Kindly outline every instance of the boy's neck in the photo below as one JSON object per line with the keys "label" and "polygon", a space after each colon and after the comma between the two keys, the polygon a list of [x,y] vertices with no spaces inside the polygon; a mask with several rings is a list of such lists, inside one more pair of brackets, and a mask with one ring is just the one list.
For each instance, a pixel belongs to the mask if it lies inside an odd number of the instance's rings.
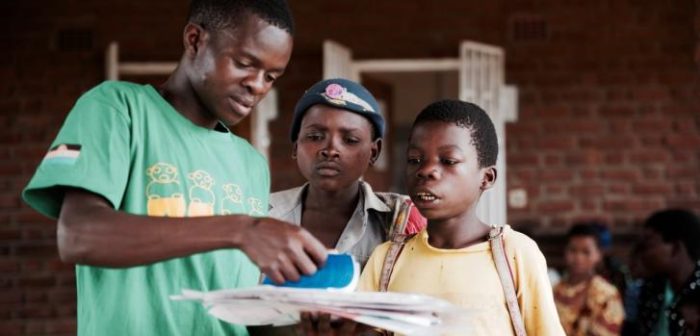
{"label": "boy's neck", "polygon": [[321,209],[331,211],[336,211],[340,210],[344,212],[352,211],[356,208],[360,193],[360,183],[358,182],[353,184],[349,187],[344,189],[333,191],[329,191],[316,188],[312,185],[309,186],[304,197],[304,209]]}
{"label": "boy's neck", "polygon": [[434,247],[444,249],[458,249],[468,247],[475,244],[483,242],[488,240],[488,235],[490,231],[490,227],[479,220],[476,216],[475,211],[471,211],[460,217],[454,217],[446,220],[434,221],[429,221],[427,229],[429,237],[429,244]]}

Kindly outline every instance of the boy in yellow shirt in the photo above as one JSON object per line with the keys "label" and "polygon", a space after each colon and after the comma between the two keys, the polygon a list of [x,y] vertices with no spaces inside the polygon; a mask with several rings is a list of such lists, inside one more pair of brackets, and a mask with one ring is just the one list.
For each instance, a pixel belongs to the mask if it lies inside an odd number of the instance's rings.
{"label": "boy in yellow shirt", "polygon": [[[368,262],[361,277],[359,288],[365,291],[383,290],[426,294],[447,300],[462,307],[475,310],[469,315],[470,335],[555,335],[564,335],[555,306],[544,257],[534,241],[506,225],[496,230],[476,217],[476,207],[481,194],[493,186],[497,177],[495,166],[498,153],[497,137],[492,121],[482,109],[473,104],[455,100],[443,100],[429,105],[419,114],[412,127],[407,154],[406,182],[411,199],[428,221],[427,228],[405,240],[384,243],[375,249]],[[492,252],[496,241],[505,255],[500,266],[506,273],[497,271],[496,258]],[[509,286],[514,292],[510,312],[504,288]]]}

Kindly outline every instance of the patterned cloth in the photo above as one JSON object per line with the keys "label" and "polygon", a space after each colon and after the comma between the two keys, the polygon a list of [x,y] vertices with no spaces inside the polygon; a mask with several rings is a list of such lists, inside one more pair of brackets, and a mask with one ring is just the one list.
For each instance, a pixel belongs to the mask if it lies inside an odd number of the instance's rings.
{"label": "patterned cloth", "polygon": [[682,288],[679,294],[675,298],[670,308],[667,312],[667,315],[669,319],[669,323],[670,335],[683,335],[685,322],[679,311],[678,303],[695,292],[700,291],[700,260],[698,260],[693,272]]}
{"label": "patterned cloth", "polygon": [[624,317],[624,311],[621,297],[617,289],[611,284],[601,277],[596,275],[591,280],[573,285],[566,281],[562,281],[554,287],[554,296],[561,322],[568,336],[589,335],[603,336],[608,335],[619,335]]}

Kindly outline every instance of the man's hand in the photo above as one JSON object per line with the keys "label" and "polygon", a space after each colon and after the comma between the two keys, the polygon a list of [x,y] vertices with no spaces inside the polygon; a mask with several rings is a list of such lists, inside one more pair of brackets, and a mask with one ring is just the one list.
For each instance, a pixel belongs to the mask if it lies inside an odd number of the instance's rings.
{"label": "man's hand", "polygon": [[252,218],[251,224],[240,232],[239,247],[270,279],[277,283],[281,283],[287,280],[298,281],[301,274],[309,275],[315,273],[318,267],[323,265],[327,257],[326,248],[306,230],[298,226],[270,218],[261,218]]}
{"label": "man's hand", "polygon": [[344,319],[333,321],[331,319],[331,315],[322,313],[320,314],[316,314],[305,312],[301,314],[300,331],[303,335],[310,336],[343,336],[356,335],[355,330],[356,332],[357,323],[353,321]]}

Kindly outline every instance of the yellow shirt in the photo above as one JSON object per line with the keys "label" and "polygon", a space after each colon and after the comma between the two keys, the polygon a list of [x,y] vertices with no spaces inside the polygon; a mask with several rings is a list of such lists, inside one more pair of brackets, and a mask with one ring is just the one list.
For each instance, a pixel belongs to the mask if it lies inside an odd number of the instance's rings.
{"label": "yellow shirt", "polygon": [[[426,294],[449,301],[467,309],[476,309],[470,316],[471,329],[468,335],[514,335],[501,283],[492,258],[489,242],[479,243],[463,249],[438,249],[429,245],[427,231],[425,229],[406,243],[395,265],[388,287],[388,291]],[[545,259],[535,242],[526,236],[506,227],[504,234],[505,248],[514,277],[517,297],[528,335],[564,335],[554,303],[551,286],[548,279]],[[369,260],[362,274],[359,285],[360,291],[377,291],[382,267],[390,243],[384,243],[376,248]]]}

